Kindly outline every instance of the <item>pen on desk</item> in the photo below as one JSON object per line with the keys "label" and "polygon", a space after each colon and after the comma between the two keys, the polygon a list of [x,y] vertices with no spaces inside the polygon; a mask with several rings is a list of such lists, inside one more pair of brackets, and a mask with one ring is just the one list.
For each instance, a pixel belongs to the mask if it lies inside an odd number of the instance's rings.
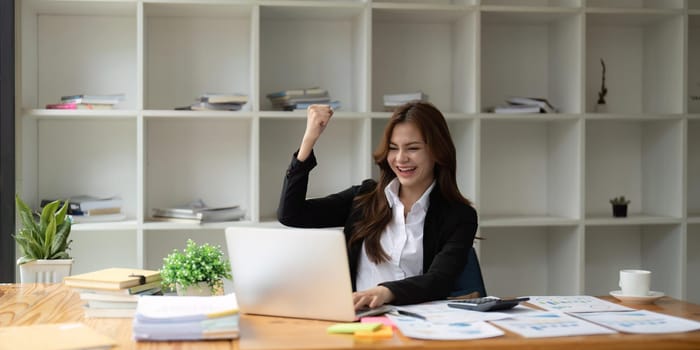
{"label": "pen on desk", "polygon": [[423,320],[427,320],[425,316],[412,312],[399,309],[398,308],[397,313],[401,315],[406,316],[417,318]]}

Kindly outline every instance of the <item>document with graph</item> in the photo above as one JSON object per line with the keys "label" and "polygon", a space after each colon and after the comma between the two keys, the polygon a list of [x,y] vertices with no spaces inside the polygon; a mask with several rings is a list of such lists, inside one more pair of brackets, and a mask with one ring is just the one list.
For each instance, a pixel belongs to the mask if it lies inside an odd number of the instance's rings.
{"label": "document with graph", "polygon": [[636,311],[611,313],[605,312],[578,314],[576,316],[595,323],[626,333],[654,334],[663,333],[671,333],[695,331],[700,329],[700,322],[644,310],[638,310]]}
{"label": "document with graph", "polygon": [[563,313],[551,312],[540,312],[536,313],[529,313],[508,319],[489,321],[500,327],[529,338],[572,336],[600,334],[611,334],[618,333],[613,330],[573,317]]}
{"label": "document with graph", "polygon": [[633,309],[597,298],[592,296],[580,295],[576,296],[530,296],[530,300],[528,302],[533,305],[539,307],[548,311],[573,313],[586,312],[622,311],[632,311]]}

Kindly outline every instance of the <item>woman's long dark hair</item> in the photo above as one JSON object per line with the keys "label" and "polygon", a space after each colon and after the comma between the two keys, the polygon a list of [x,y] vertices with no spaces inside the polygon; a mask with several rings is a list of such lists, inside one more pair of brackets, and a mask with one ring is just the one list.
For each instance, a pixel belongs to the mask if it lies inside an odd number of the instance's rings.
{"label": "woman's long dark hair", "polygon": [[445,119],[441,112],[431,104],[426,102],[410,102],[397,108],[389,120],[379,144],[373,155],[374,159],[380,170],[380,176],[375,189],[355,199],[354,206],[361,214],[361,219],[354,224],[350,244],[364,240],[365,248],[370,261],[378,264],[389,260],[389,256],[382,248],[380,242],[381,234],[392,219],[392,213],[384,192],[385,187],[396,177],[387,160],[392,133],[396,125],[403,123],[412,123],[420,130],[429,153],[435,161],[434,175],[439,189],[443,197],[452,202],[459,202],[471,204],[459,191],[456,181],[456,150]]}

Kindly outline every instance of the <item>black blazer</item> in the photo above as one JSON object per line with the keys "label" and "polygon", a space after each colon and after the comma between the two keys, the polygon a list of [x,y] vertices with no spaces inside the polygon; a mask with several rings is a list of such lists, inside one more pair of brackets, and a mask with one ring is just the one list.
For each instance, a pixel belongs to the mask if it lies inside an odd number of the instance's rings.
{"label": "black blazer", "polygon": [[[391,290],[395,297],[392,303],[396,305],[411,304],[434,300],[443,299],[448,296],[459,274],[464,267],[477,230],[477,215],[475,209],[469,205],[459,202],[448,202],[442,195],[437,183],[429,196],[429,206],[425,219],[423,237],[423,274],[405,279],[380,283]],[[313,152],[305,162],[298,161],[295,154],[286,173],[277,214],[279,222],[288,226],[307,228],[338,227],[343,225],[346,242],[350,239],[353,225],[362,213],[352,207],[354,198],[360,194],[366,193],[376,188],[377,183],[373,180],[366,180],[361,184],[322,198],[306,199],[310,171],[318,164]],[[356,289],[355,281],[362,242],[356,242],[348,247],[348,256],[353,289]]]}

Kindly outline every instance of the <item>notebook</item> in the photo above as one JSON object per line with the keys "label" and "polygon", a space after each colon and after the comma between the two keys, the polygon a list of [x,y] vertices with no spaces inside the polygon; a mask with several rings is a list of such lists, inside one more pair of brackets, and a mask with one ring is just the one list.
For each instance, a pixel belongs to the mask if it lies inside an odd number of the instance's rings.
{"label": "notebook", "polygon": [[352,300],[352,288],[344,237],[340,230],[330,229],[303,229],[281,228],[243,227],[228,227],[225,232],[229,258],[231,263],[234,288],[241,313],[337,321],[353,321],[365,316],[380,314],[390,310],[389,306],[366,310],[359,313],[355,312]]}

